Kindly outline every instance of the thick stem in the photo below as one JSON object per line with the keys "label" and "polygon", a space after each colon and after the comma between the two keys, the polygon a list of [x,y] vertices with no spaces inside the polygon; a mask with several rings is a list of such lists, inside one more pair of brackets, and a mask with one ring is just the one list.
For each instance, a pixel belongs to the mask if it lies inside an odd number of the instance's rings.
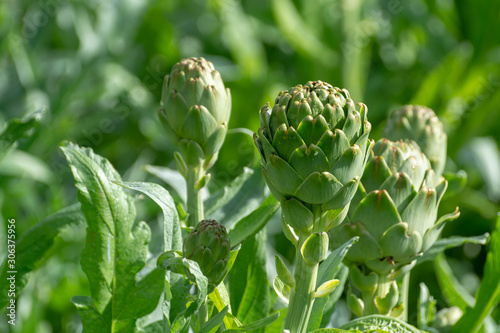
{"label": "thick stem", "polygon": [[204,211],[203,200],[200,189],[196,189],[196,184],[204,175],[204,171],[201,165],[195,168],[189,167],[187,177],[187,214],[188,212],[187,223],[189,227],[195,227],[200,221],[204,219]]}
{"label": "thick stem", "polygon": [[300,249],[309,235],[305,233],[300,233],[295,260],[295,273],[294,275],[296,283],[295,289],[292,292],[286,318],[285,328],[289,330],[292,333],[306,333],[308,323],[313,305],[314,300],[313,296],[315,291],[317,278],[318,264],[310,265],[307,264],[301,254]]}

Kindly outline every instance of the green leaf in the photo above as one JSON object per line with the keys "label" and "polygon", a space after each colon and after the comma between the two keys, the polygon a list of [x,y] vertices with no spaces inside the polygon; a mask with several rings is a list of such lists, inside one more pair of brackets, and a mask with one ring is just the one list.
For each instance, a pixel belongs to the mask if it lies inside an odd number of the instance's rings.
{"label": "green leaf", "polygon": [[239,221],[230,229],[228,233],[231,240],[232,247],[242,242],[249,237],[253,236],[255,234],[264,227],[267,222],[274,216],[279,207],[279,203],[271,194],[258,208],[245,217]]}
{"label": "green leaf", "polygon": [[358,237],[354,237],[333,251],[328,256],[320,265],[318,271],[318,277],[316,285],[318,287],[325,282],[334,278],[339,268],[340,263],[341,263],[351,246],[357,242],[359,238]]}
{"label": "green leaf", "polygon": [[273,14],[276,23],[287,42],[299,52],[309,58],[315,59],[317,61],[326,66],[331,66],[333,62],[337,59],[337,55],[325,45],[320,40],[303,20],[293,2],[289,0],[275,0],[271,1]]}
{"label": "green leaf", "polygon": [[419,329],[426,329],[427,327],[432,321],[436,312],[436,300],[431,296],[427,287],[424,283],[420,283],[420,292],[417,307],[417,321]]}
{"label": "green leaf", "polygon": [[22,119],[13,119],[7,122],[5,129],[0,135],[0,163],[6,155],[14,145],[16,141],[31,134],[31,131],[39,125],[46,112],[46,109],[41,109]]}
{"label": "green leaf", "polygon": [[380,330],[384,332],[399,333],[421,333],[421,331],[414,327],[408,324],[401,320],[381,315],[372,315],[364,317],[358,318],[349,322],[345,324],[340,327],[342,329],[356,329],[361,331],[376,330]]}
{"label": "green leaf", "polygon": [[208,199],[204,201],[205,211],[205,215],[210,216],[211,214],[225,205],[241,190],[244,185],[248,186],[249,184],[245,182],[254,174],[253,170],[248,168],[244,168],[244,172],[228,184],[211,195]]}
{"label": "green leaf", "polygon": [[278,296],[287,304],[289,304],[289,301],[291,293],[291,287],[287,284],[283,282],[279,276],[278,276],[274,278],[273,283],[273,288]]}
{"label": "green leaf", "polygon": [[439,254],[445,250],[451,248],[461,246],[466,243],[480,244],[482,245],[486,244],[489,240],[489,235],[490,234],[486,233],[482,235],[469,237],[455,236],[443,239],[437,241],[421,256],[417,258],[417,264],[427,261],[432,260]]}
{"label": "green leaf", "polygon": [[228,309],[228,314],[224,317],[223,321],[226,329],[234,328],[242,326],[240,322],[233,316],[231,314],[231,309],[230,304],[229,295],[223,282],[217,286],[213,292],[208,295],[209,298],[217,309],[218,311],[222,311],[227,305]]}
{"label": "green leaf", "polygon": [[244,325],[255,321],[267,316],[271,308],[269,286],[266,268],[266,263],[267,259],[266,252],[266,232],[263,230],[248,239],[243,243],[236,260],[228,276],[230,300],[233,312],[236,316]]}
{"label": "green leaf", "polygon": [[170,270],[178,274],[186,275],[198,288],[198,293],[195,301],[188,306],[183,316],[187,318],[193,315],[198,308],[205,302],[208,294],[208,280],[203,274],[197,262],[177,255],[174,251],[163,253],[158,259],[157,265],[162,268]]}
{"label": "green leaf", "polygon": [[[326,282],[335,278],[339,270],[339,266],[350,248],[354,244],[358,241],[359,237],[353,237],[342,245],[330,253],[330,255],[319,265],[317,282],[315,287],[318,288]],[[308,332],[319,328],[322,321],[325,307],[333,295],[332,300],[338,300],[339,294],[335,294],[324,298],[316,299],[313,304],[313,308],[311,312],[311,316],[308,325]],[[334,305],[330,303],[330,307]],[[337,289],[333,292],[336,293]]]}
{"label": "green leaf", "polygon": [[234,329],[231,329],[224,331],[228,333],[246,331],[253,331],[264,328],[264,327],[269,325],[275,321],[280,316],[280,312],[277,312],[272,315],[266,317],[255,321],[251,323],[242,326]]}
{"label": "green leaf", "polygon": [[500,215],[497,219],[496,227],[493,233],[488,254],[487,254],[483,277],[477,292],[475,306],[471,309],[467,309],[464,315],[454,327],[452,332],[457,333],[472,333],[477,332],[487,317],[500,300],[500,281],[498,277],[500,276]]}
{"label": "green leaf", "polygon": [[211,318],[206,322],[202,325],[198,333],[214,333],[219,327],[222,323],[226,314],[228,311],[228,306],[225,307],[225,308],[216,315]]}
{"label": "green leaf", "polygon": [[168,191],[159,185],[154,183],[140,182],[134,182],[114,181],[116,184],[144,193],[157,203],[163,211],[164,221],[163,225],[164,229],[163,231],[164,237],[164,251],[175,250],[182,250],[182,237],[179,219],[173,198],[170,195]]}
{"label": "green leaf", "polygon": [[[344,290],[345,285],[348,279],[349,271],[348,267],[340,263],[339,271],[335,274],[335,278],[339,280],[340,282],[336,289],[326,298],[316,299],[313,306],[313,312],[310,318],[310,324],[315,315],[315,305],[318,304],[318,309],[324,309],[319,314],[321,318],[320,326],[324,327],[328,325],[333,314],[335,310],[335,305],[342,295]],[[320,302],[325,302],[324,306],[321,305]]]}
{"label": "green leaf", "polygon": [[[0,309],[3,309],[9,302],[8,294],[9,286],[9,282],[7,279],[9,275],[8,271],[16,270],[16,296],[19,296],[29,279],[29,273],[37,269],[47,258],[49,251],[52,247],[57,237],[67,228],[76,226],[85,223],[85,219],[81,211],[79,202],[67,207],[45,218],[23,233],[23,234],[16,242],[16,257],[15,268],[9,267],[8,258],[4,260],[0,269]],[[7,220],[7,226],[11,225]]]}
{"label": "green leaf", "polygon": [[187,195],[186,188],[186,181],[182,175],[176,170],[167,167],[151,165],[145,165],[144,168],[146,171],[162,180],[169,186],[173,189],[178,196],[181,201],[186,202]]}
{"label": "green leaf", "polygon": [[449,305],[454,306],[458,306],[463,312],[468,306],[471,307],[474,305],[474,299],[468,292],[460,283],[456,278],[453,273],[445,258],[444,254],[439,254],[436,258],[434,262],[434,266],[437,279],[438,283],[441,288],[442,293],[446,299]]}
{"label": "green leaf", "polygon": [[249,176],[238,190],[233,192],[233,189],[227,188],[228,196],[223,195],[224,198],[220,198],[221,202],[213,203],[220,207],[220,208],[213,210],[210,208],[211,202],[204,202],[209,213],[204,214],[209,217],[218,221],[221,221],[228,230],[233,228],[234,224],[249,214],[260,206],[265,198],[266,192],[265,184],[262,172],[259,170],[253,172],[253,174]]}
{"label": "green leaf", "polygon": [[275,265],[278,277],[279,277],[282,282],[283,282],[291,288],[295,288],[295,280],[293,275],[286,266],[285,264],[277,254],[275,257]]}
{"label": "green leaf", "polygon": [[[87,230],[86,245],[82,253],[82,269],[86,273],[90,286],[91,298],[75,298],[76,304],[87,332],[103,332],[133,331],[137,319],[150,313],[157,306],[160,295],[163,290],[164,279],[154,269],[150,274],[158,274],[158,278],[153,280],[149,274],[141,280],[136,281],[137,275],[145,265],[150,237],[150,230],[146,222],[135,223],[135,209],[131,196],[125,193],[121,187],[113,183],[112,180],[120,181],[121,177],[107,160],[95,154],[88,148],[83,148],[71,143],[65,143],[61,148],[66,156],[74,176],[82,211],[87,221]],[[97,312],[102,318],[102,324],[97,327],[88,326]]]}

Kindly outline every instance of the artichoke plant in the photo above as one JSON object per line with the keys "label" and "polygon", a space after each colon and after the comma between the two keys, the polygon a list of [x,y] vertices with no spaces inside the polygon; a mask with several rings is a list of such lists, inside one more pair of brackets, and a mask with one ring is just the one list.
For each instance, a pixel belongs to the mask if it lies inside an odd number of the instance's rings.
{"label": "artichoke plant", "polygon": [[359,236],[359,241],[353,245],[347,254],[345,261],[350,267],[351,283],[363,293],[363,300],[352,300],[350,304],[354,312],[360,315],[377,313],[388,314],[397,305],[398,297],[397,286],[394,280],[395,274],[411,268],[418,256],[431,247],[438,237],[446,222],[458,217],[458,210],[441,218],[436,222],[439,203],[447,187],[447,181],[441,177],[436,177],[429,161],[415,143],[399,141],[393,142],[386,139],[381,139],[375,143],[364,173],[357,193],[351,204],[351,208],[345,223],[331,231],[332,239],[335,246],[339,246],[347,240],[355,236]]}
{"label": "artichoke plant", "polygon": [[442,124],[432,109],[424,106],[416,105],[406,105],[401,108],[393,111],[387,120],[383,133],[384,137],[394,141],[403,139],[407,139],[416,142],[422,151],[428,158],[434,171],[438,177],[442,174],[446,163],[447,145],[447,137],[443,129]]}
{"label": "artichoke plant", "polygon": [[[290,303],[285,327],[292,332],[305,332],[312,307],[318,263],[323,260],[328,248],[328,238],[325,232],[330,228],[342,222],[349,208],[349,204],[356,191],[366,162],[367,154],[371,143],[368,139],[371,126],[366,117],[368,109],[363,104],[357,109],[347,90],[334,87],[326,82],[318,81],[310,81],[303,85],[298,85],[280,93],[271,109],[269,103],[263,106],[260,111],[261,126],[255,136],[256,145],[261,154],[262,170],[268,186],[273,194],[281,203],[284,232],[297,248],[295,263],[295,277],[290,286],[291,290]],[[291,280],[283,277],[282,281]]]}
{"label": "artichoke plant", "polygon": [[173,68],[170,74],[165,77],[164,82],[159,116],[167,135],[180,150],[174,154],[177,169],[187,180],[187,219],[188,225],[193,226],[204,218],[203,201],[199,190],[204,187],[210,179],[206,172],[213,164],[217,158],[217,154],[225,139],[231,110],[231,97],[229,89],[225,88],[219,72],[215,70],[212,63],[202,58],[189,58],[180,61]]}
{"label": "artichoke plant", "polygon": [[203,274],[207,277],[209,284],[216,286],[222,281],[227,271],[227,266],[230,255],[230,240],[225,227],[214,220],[202,220],[191,232],[184,241],[183,248],[183,254],[185,258],[193,260],[198,263]]}

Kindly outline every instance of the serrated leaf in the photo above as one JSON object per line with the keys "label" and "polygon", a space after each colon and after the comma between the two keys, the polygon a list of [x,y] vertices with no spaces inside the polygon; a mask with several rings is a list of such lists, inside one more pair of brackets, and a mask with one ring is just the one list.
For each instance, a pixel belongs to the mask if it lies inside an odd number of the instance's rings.
{"label": "serrated leaf", "polygon": [[[85,306],[78,306],[83,324],[90,321],[84,317],[92,314],[91,308],[101,315],[105,324],[98,327],[84,327],[85,331],[102,332],[133,331],[137,319],[153,311],[157,304],[165,282],[162,277],[151,283],[145,281],[136,281],[136,276],[145,264],[150,236],[150,230],[145,222],[135,223],[135,208],[131,196],[124,192],[123,188],[111,182],[112,180],[121,181],[121,177],[107,160],[96,154],[89,148],[83,148],[71,143],[65,143],[62,148],[74,176],[82,211],[87,221],[87,230],[86,245],[82,253],[82,268],[89,281],[92,300],[86,299]],[[147,291],[141,290],[145,283],[148,287]]]}
{"label": "serrated leaf", "polygon": [[370,330],[381,330],[386,332],[397,333],[422,333],[421,331],[414,327],[408,324],[401,320],[381,315],[371,315],[364,317],[358,318],[349,322],[345,324],[340,327],[342,329],[356,329],[362,331],[362,332]]}
{"label": "serrated leaf", "polygon": [[198,292],[193,301],[187,308],[183,316],[188,317],[192,316],[195,312],[206,300],[208,293],[208,280],[202,272],[197,262],[193,260],[187,259],[181,256],[177,255],[172,251],[161,254],[158,260],[158,266],[164,269],[167,269],[178,274],[181,274],[188,277],[197,287],[197,292]]}
{"label": "serrated leaf", "polygon": [[279,202],[274,198],[271,194],[259,207],[236,223],[228,232],[231,241],[232,247],[242,242],[249,237],[255,234],[264,227],[267,222],[274,216],[279,207]]}
{"label": "serrated leaf", "polygon": [[170,195],[168,191],[159,185],[154,183],[140,182],[133,182],[115,181],[113,182],[124,187],[144,193],[157,203],[163,211],[164,221],[163,225],[164,243],[163,251],[176,250],[182,250],[182,237],[179,219],[173,198]]}
{"label": "serrated leaf", "polygon": [[477,332],[487,317],[500,300],[500,281],[498,277],[500,276],[500,215],[497,219],[496,227],[493,233],[485,264],[483,278],[479,286],[474,307],[471,309],[467,309],[464,315],[454,327],[452,332],[457,333],[473,333]]}
{"label": "serrated leaf", "polygon": [[[16,260],[15,264],[16,276],[16,295],[19,296],[29,279],[29,273],[37,269],[47,257],[47,254],[52,247],[55,240],[64,229],[68,227],[73,227],[85,223],[85,218],[81,211],[80,203],[77,203],[67,207],[47,217],[27,230],[23,234],[16,243]],[[8,292],[9,288],[8,273],[9,269],[7,260],[4,260],[0,269],[0,304],[0,309],[3,309],[9,303]]]}

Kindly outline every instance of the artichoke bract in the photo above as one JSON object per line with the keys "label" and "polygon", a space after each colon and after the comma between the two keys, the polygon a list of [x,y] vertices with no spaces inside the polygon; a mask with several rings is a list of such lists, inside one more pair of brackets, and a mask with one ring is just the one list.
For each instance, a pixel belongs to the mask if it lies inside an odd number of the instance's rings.
{"label": "artichoke bract", "polygon": [[395,273],[402,270],[410,270],[418,256],[431,247],[438,237],[446,222],[458,217],[458,210],[442,217],[436,222],[439,203],[447,187],[447,180],[436,177],[429,161],[416,144],[402,141],[393,142],[386,139],[381,139],[375,143],[366,166],[357,194],[351,203],[350,211],[344,223],[331,231],[333,246],[339,246],[356,235],[360,240],[351,247],[345,258],[345,262],[350,266],[351,283],[363,292],[373,296],[379,286],[384,284],[376,295],[383,299],[386,295],[390,295],[391,300],[379,301],[374,309],[374,304],[364,304],[369,308],[365,314],[376,313],[387,314],[397,304],[397,288],[393,279]]}
{"label": "artichoke bract", "polygon": [[424,106],[416,105],[406,105],[392,112],[387,120],[385,127],[383,131],[383,136],[391,140],[402,140],[406,139],[415,141],[429,160],[435,173],[438,177],[442,175],[446,163],[447,145],[447,136],[443,129],[442,124],[432,109]]}
{"label": "artichoke bract", "polygon": [[196,261],[199,265],[201,270],[208,280],[209,284],[216,286],[220,283],[226,274],[227,270],[227,265],[230,255],[230,240],[225,227],[214,220],[202,220],[192,231],[186,238],[183,245],[183,254],[185,258]]}
{"label": "artichoke bract", "polygon": [[[296,86],[280,93],[272,108],[267,104],[260,109],[261,126],[255,139],[258,148],[261,154],[263,174],[272,193],[281,203],[285,220],[296,230],[307,230],[313,226],[313,206],[319,206],[322,211],[335,210],[343,210],[349,203],[357,188],[365,163],[369,143],[368,136],[371,126],[366,117],[367,107],[361,103],[358,111],[347,90],[338,88],[321,81],[310,81],[306,84]],[[322,232],[332,225],[325,225],[314,229]]]}
{"label": "artichoke bract", "polygon": [[169,138],[178,145],[187,165],[199,165],[199,159],[204,160],[209,159],[218,152],[225,138],[231,109],[231,97],[229,89],[225,87],[220,75],[214,68],[213,64],[203,58],[197,58],[193,57],[179,61],[173,68],[170,74],[165,77],[159,114],[164,128]]}

